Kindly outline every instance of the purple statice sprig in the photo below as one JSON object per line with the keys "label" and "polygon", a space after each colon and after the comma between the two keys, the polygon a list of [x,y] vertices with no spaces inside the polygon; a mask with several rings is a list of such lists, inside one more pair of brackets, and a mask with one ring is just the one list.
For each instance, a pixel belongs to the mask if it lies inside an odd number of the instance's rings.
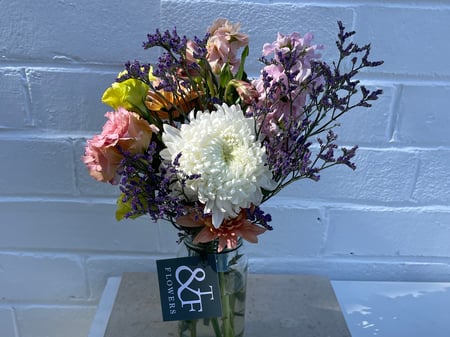
{"label": "purple statice sprig", "polygon": [[185,50],[187,41],[187,36],[179,36],[175,26],[172,31],[167,30],[162,33],[159,29],[156,29],[155,34],[147,34],[147,41],[143,42],[143,48],[148,49],[154,47],[160,47],[164,49],[168,52],[172,54],[181,54]]}
{"label": "purple statice sprig", "polygon": [[269,213],[265,213],[259,206],[255,206],[255,207],[247,209],[247,219],[254,223],[259,225],[263,227],[268,230],[273,230],[273,227],[268,223],[272,221],[272,217]]}
{"label": "purple statice sprig", "polygon": [[[330,167],[339,164],[343,164],[354,170],[356,169],[356,164],[351,160],[355,157],[358,146],[356,145],[349,149],[344,147],[340,148],[342,154],[336,158],[336,150],[338,149],[338,145],[335,142],[338,137],[333,131],[334,130],[329,130],[325,139],[319,138],[317,140],[320,146],[319,152],[316,157],[316,163],[320,159],[322,163],[319,169],[319,171]],[[311,165],[316,166],[315,162]]]}
{"label": "purple statice sprig", "polygon": [[180,36],[177,31],[176,27],[171,31],[167,30],[162,33],[158,28],[154,34],[147,34],[147,41],[143,42],[143,49],[149,49],[155,47],[159,47],[163,50],[153,71],[153,75],[159,78],[160,82],[155,89],[158,90],[163,90],[171,92],[179,92],[179,84],[177,80],[173,75],[176,74],[178,69],[182,68],[185,60],[187,37],[185,36]]}
{"label": "purple statice sprig", "polygon": [[[163,49],[163,53],[159,57],[155,68],[152,74],[162,80],[156,90],[162,89],[167,91],[176,92],[180,91],[180,85],[186,88],[190,85],[190,81],[183,81],[179,82],[177,78],[174,74],[178,74],[182,77],[194,70],[198,69],[198,64],[187,62],[187,58],[186,53],[188,41],[187,36],[179,36],[175,26],[172,31],[167,30],[162,33],[157,29],[155,34],[147,34],[147,41],[143,43],[143,48],[147,49],[155,47],[159,47]],[[199,59],[206,56],[206,39],[201,40],[195,36],[193,40],[195,48],[193,57]],[[180,74],[180,69],[184,70],[186,74]]]}
{"label": "purple statice sprig", "polygon": [[[158,48],[163,49],[155,64],[140,63],[139,61],[128,61],[125,65],[125,70],[119,74],[116,81],[121,82],[131,79],[136,79],[148,85],[149,95],[145,98],[151,101],[155,101],[162,106],[162,111],[168,112],[171,124],[175,120],[183,122],[186,116],[185,106],[195,107],[199,110],[204,110],[212,103],[204,84],[205,80],[200,80],[202,75],[209,74],[207,70],[202,72],[202,67],[207,64],[206,57],[207,52],[206,45],[209,33],[202,39],[195,37],[190,40],[185,36],[180,36],[175,28],[171,31],[167,30],[163,32],[157,29],[155,33],[147,35],[147,41],[143,42],[143,49]],[[163,122],[158,114],[149,111],[144,117],[152,124],[162,127]],[[177,110],[176,115],[170,110]]]}
{"label": "purple statice sprig", "polygon": [[[298,67],[292,67],[306,53],[279,53],[272,59],[262,59],[266,66],[274,65],[284,70],[277,82],[270,74],[263,72],[262,77],[265,93],[265,104],[253,107],[253,115],[259,120],[261,127],[259,131],[263,137],[269,165],[274,174],[274,179],[278,184],[274,191],[264,191],[264,200],[267,200],[289,184],[300,179],[308,178],[319,181],[321,171],[335,165],[346,165],[352,169],[356,168],[353,160],[358,146],[350,148],[340,148],[341,154],[337,154],[339,147],[336,142],[337,134],[332,130],[339,125],[338,119],[349,111],[358,108],[370,107],[372,101],[376,100],[382,93],[381,89],[370,90],[364,86],[355,78],[362,69],[380,66],[384,61],[369,61],[370,43],[361,47],[351,40],[355,32],[347,32],[342,23],[338,21],[339,31],[336,45],[339,52],[339,59],[330,65],[320,59],[312,57],[307,60],[311,72],[306,78],[298,75]],[[275,122],[268,117],[282,107],[283,111]],[[271,122],[270,126],[265,125],[266,120]]]}
{"label": "purple statice sprig", "polygon": [[[359,72],[365,68],[372,68],[382,65],[384,61],[369,61],[370,49],[370,43],[361,47],[348,39],[354,35],[355,31],[346,32],[344,25],[339,20],[338,24],[339,28],[338,38],[336,45],[339,52],[339,59],[330,66],[325,62],[321,61],[312,61],[312,69],[313,77],[310,81],[312,85],[312,90],[310,96],[310,101],[305,107],[304,111],[310,122],[309,126],[306,133],[307,137],[317,135],[338,125],[337,120],[345,113],[355,108],[362,107],[371,107],[371,101],[377,100],[379,96],[384,92],[380,89],[370,90],[360,83],[355,77]],[[349,57],[350,59],[350,69],[346,71],[341,70]],[[359,93],[360,95],[359,99],[354,97]],[[322,79],[318,82],[313,79]]]}
{"label": "purple statice sprig", "polygon": [[[216,79],[211,76],[211,71],[209,63],[206,58],[207,52],[206,46],[209,36],[208,32],[202,39],[195,36],[191,39],[178,34],[175,26],[172,31],[167,30],[162,33],[157,29],[155,34],[147,34],[147,40],[143,44],[144,49],[158,47],[163,50],[151,74],[158,78],[158,83],[154,87],[150,84],[154,91],[162,90],[167,92],[171,92],[179,101],[185,101],[187,92],[196,92],[198,95],[198,110],[204,110],[211,104],[210,100],[215,96]],[[191,54],[190,58],[187,54]],[[164,95],[160,98],[164,99]]]}
{"label": "purple statice sprig", "polygon": [[151,64],[143,64],[136,60],[132,62],[130,61],[129,61],[125,63],[125,71],[120,74],[119,75],[116,79],[116,82],[122,82],[129,79],[134,78],[132,79],[137,79],[147,84],[150,84],[149,77],[149,72],[151,68]]}
{"label": "purple statice sprig", "polygon": [[120,185],[121,194],[118,204],[124,206],[126,211],[123,215],[124,218],[135,218],[149,213],[150,218],[155,222],[160,219],[172,221],[172,219],[184,214],[184,209],[182,197],[172,194],[171,185],[176,178],[177,171],[174,167],[162,165],[158,155],[158,147],[156,142],[152,142],[146,152],[133,155],[126,151],[122,151],[123,158],[118,172],[121,176]]}
{"label": "purple statice sprig", "polygon": [[184,200],[189,201],[189,197],[185,192],[186,185],[189,180],[195,180],[200,178],[202,176],[199,174],[188,174],[181,170],[179,161],[182,155],[180,151],[171,163],[165,162],[163,163],[162,167],[166,166],[170,173],[169,177],[176,178],[170,183],[166,185],[168,188],[172,188],[172,182],[177,181],[179,185],[178,184],[177,192]]}
{"label": "purple statice sprig", "polygon": [[156,142],[151,142],[146,152],[133,155],[128,152],[119,150],[123,156],[118,174],[121,175],[120,185],[121,195],[119,198],[119,209],[123,214],[123,218],[134,218],[148,214],[153,221],[166,220],[170,222],[179,230],[183,230],[176,222],[176,218],[182,215],[186,214],[186,205],[193,203],[188,197],[185,191],[186,181],[198,179],[201,175],[195,174],[188,175],[182,172],[179,167],[179,162],[180,154],[175,158],[173,162],[162,161],[159,156],[158,145]]}

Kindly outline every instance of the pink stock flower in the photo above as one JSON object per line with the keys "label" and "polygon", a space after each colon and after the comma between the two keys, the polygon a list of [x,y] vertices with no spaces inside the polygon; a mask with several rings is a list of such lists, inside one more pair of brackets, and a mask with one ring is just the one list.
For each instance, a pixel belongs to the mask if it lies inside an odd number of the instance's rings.
{"label": "pink stock flower", "polygon": [[287,75],[282,65],[272,64],[264,68],[271,80],[269,81],[270,87],[276,88],[270,94],[270,99],[267,95],[264,79],[260,78],[252,82],[259,94],[258,100],[259,104],[265,104],[262,102],[269,102],[270,110],[264,117],[262,128],[264,134],[280,135],[280,126],[286,126],[291,121],[296,121],[304,114],[302,109],[306,101],[306,93],[302,93],[297,90],[289,93],[289,99],[286,99],[288,94],[281,86],[275,85],[280,82],[286,89],[289,85]]}
{"label": "pink stock flower", "polygon": [[228,20],[220,18],[216,20],[211,27],[208,28],[208,32],[210,36],[207,43],[207,59],[210,64],[212,69],[215,74],[219,74],[224,64],[228,63],[232,72],[236,71],[240,65],[240,61],[237,57],[237,50],[248,45],[248,35],[239,32],[240,27],[240,23],[234,24],[230,23]]}
{"label": "pink stock flower", "polygon": [[[282,65],[275,64],[271,64],[264,67],[263,69],[267,74],[270,78],[270,87],[274,86],[275,83],[279,82],[286,86],[288,85],[287,77]],[[257,79],[252,81],[253,86],[255,87],[259,94],[258,101],[263,102],[268,98],[265,86],[265,83],[262,77],[260,77]],[[275,99],[281,99],[281,89],[272,94],[276,94]]]}
{"label": "pink stock flower", "polygon": [[187,40],[186,45],[186,60],[188,65],[197,62],[196,57],[195,59],[195,54],[198,47],[196,43],[192,40]]}
{"label": "pink stock flower", "polygon": [[314,36],[309,32],[302,37],[298,32],[294,32],[288,35],[284,35],[278,32],[277,40],[270,44],[268,43],[264,44],[263,49],[263,56],[267,56],[273,54],[274,59],[278,62],[282,62],[281,58],[289,54],[293,55],[297,59],[290,69],[291,73],[299,71],[294,80],[301,82],[311,75],[311,67],[310,60],[320,58],[320,54],[316,53],[316,50],[322,48],[322,46],[316,45],[311,45]]}
{"label": "pink stock flower", "polygon": [[199,47],[195,41],[191,40],[187,40],[186,45],[186,52],[185,57],[186,67],[178,69],[177,75],[181,78],[189,78],[189,76],[196,77],[196,76],[200,76],[200,71],[196,68],[192,67],[192,64],[197,63],[198,61],[196,54],[200,54]]}
{"label": "pink stock flower", "polygon": [[272,55],[274,63],[269,64],[264,67],[261,73],[266,73],[266,78],[262,75],[251,83],[257,88],[259,94],[258,101],[270,107],[270,112],[265,116],[262,128],[263,133],[278,136],[289,123],[293,121],[297,121],[303,116],[303,107],[306,102],[306,98],[309,92],[307,88],[302,85],[311,75],[311,60],[321,57],[315,51],[322,47],[315,45],[311,45],[313,37],[311,33],[305,34],[302,38],[298,33],[294,32],[289,35],[278,34],[277,40],[272,43],[266,43],[263,47],[263,56],[266,57]]}
{"label": "pink stock flower", "polygon": [[117,174],[117,170],[123,157],[120,150],[135,154],[146,151],[150,143],[153,132],[158,132],[158,130],[154,125],[150,125],[136,113],[128,111],[120,107],[114,112],[107,112],[105,115],[108,119],[104,126],[101,134],[95,136],[86,143],[85,154],[82,158],[88,169],[91,176],[99,181],[106,182],[113,184],[118,184],[119,178]]}

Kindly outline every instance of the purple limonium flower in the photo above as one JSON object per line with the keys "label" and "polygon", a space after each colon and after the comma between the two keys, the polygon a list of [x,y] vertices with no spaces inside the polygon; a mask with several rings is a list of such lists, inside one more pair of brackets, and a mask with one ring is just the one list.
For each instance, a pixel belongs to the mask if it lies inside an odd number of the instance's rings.
{"label": "purple limonium flower", "polygon": [[[358,147],[340,148],[341,154],[337,155],[339,147],[336,143],[337,135],[331,130],[340,125],[337,121],[343,114],[357,107],[370,107],[372,101],[377,99],[382,92],[381,90],[370,91],[354,78],[362,68],[381,66],[382,61],[369,61],[370,45],[359,46],[349,40],[355,32],[346,32],[342,23],[338,22],[339,32],[336,44],[339,54],[339,59],[330,65],[320,60],[320,56],[316,51],[322,47],[312,44],[312,34],[307,34],[302,37],[297,33],[286,35],[279,34],[275,42],[264,45],[262,61],[264,65],[260,77],[252,82],[259,94],[259,100],[248,109],[247,113],[257,120],[259,128],[259,135],[263,140],[267,155],[268,162],[278,186],[274,191],[267,192],[263,201],[267,200],[293,181],[305,178],[319,180],[321,171],[332,166],[343,164],[355,170],[355,165],[352,161]],[[343,64],[350,65],[350,69],[342,70]],[[360,98],[353,97],[359,94]]]}
{"label": "purple limonium flower", "polygon": [[[270,106],[270,112],[264,115],[262,123],[262,132],[268,136],[279,135],[287,131],[288,125],[301,119],[308,92],[308,85],[304,83],[311,75],[311,61],[320,57],[316,50],[322,47],[310,44],[313,38],[312,34],[306,34],[303,38],[299,34],[295,32],[289,35],[283,35],[279,33],[276,41],[270,44],[263,45],[263,54],[262,61],[266,64],[262,69],[260,77],[252,82],[259,94],[259,106]],[[268,56],[273,56],[269,60]]]}
{"label": "purple limonium flower", "polygon": [[320,58],[320,54],[316,53],[316,50],[321,49],[323,46],[316,45],[312,45],[313,35],[309,32],[302,37],[298,32],[294,32],[288,35],[284,35],[279,33],[276,41],[270,44],[266,43],[263,47],[263,56],[266,57],[269,55],[273,54],[273,60],[285,66],[291,73],[295,73],[295,80],[301,82],[311,75],[311,60]]}
{"label": "purple limonium flower", "polygon": [[260,131],[268,156],[269,164],[273,170],[275,179],[281,179],[288,176],[292,171],[299,171],[312,177],[316,177],[313,171],[309,166],[311,164],[310,157],[309,143],[305,144],[305,140],[301,137],[304,129],[308,125],[304,121],[304,108],[308,96],[316,82],[311,80],[312,76],[311,62],[321,56],[315,51],[321,47],[311,44],[313,35],[307,34],[302,38],[297,32],[289,35],[278,34],[277,40],[270,44],[265,44],[263,48],[263,56],[261,60],[265,65],[262,70],[260,77],[252,82],[259,94],[258,102],[250,108],[260,125]]}
{"label": "purple limonium flower", "polygon": [[132,62],[130,61],[129,61],[125,63],[125,71],[120,73],[118,77],[116,78],[116,82],[122,82],[128,79],[132,78],[140,80],[145,83],[149,85],[149,72],[151,68],[151,64],[141,63],[140,62],[136,60]]}
{"label": "purple limonium flower", "polygon": [[119,174],[121,175],[120,188],[122,195],[120,201],[121,205],[128,205],[124,208],[127,210],[122,216],[126,218],[134,218],[148,213],[150,217],[155,222],[160,219],[170,220],[184,214],[184,199],[179,195],[172,194],[171,186],[176,179],[179,172],[175,165],[159,165],[158,155],[159,149],[156,143],[152,142],[145,153],[133,154],[124,151]]}

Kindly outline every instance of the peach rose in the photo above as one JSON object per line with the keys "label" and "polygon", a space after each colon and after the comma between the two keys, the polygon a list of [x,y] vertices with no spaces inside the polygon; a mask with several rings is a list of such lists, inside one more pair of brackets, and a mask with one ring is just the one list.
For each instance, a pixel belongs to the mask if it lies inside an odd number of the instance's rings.
{"label": "peach rose", "polygon": [[82,158],[88,169],[91,176],[99,181],[115,184],[119,184],[119,178],[117,170],[123,157],[119,148],[132,154],[142,153],[147,150],[151,140],[152,133],[159,131],[157,127],[149,124],[146,120],[142,119],[138,114],[131,112],[120,107],[114,112],[107,112],[105,115],[108,119],[104,126],[101,134],[95,136],[88,141],[85,150],[85,154]]}

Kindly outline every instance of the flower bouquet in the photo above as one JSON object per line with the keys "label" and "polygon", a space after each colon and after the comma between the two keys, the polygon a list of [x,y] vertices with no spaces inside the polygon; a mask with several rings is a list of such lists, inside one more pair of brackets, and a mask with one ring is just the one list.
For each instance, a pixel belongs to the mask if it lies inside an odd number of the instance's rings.
{"label": "flower bouquet", "polygon": [[[355,77],[362,69],[380,66],[383,61],[369,62],[370,45],[359,46],[351,41],[355,31],[347,32],[342,23],[338,21],[337,47],[340,57],[329,65],[321,59],[319,52],[323,47],[312,43],[312,34],[279,34],[274,42],[263,45],[260,75],[250,80],[245,70],[245,61],[249,54],[248,36],[240,31],[240,26],[225,19],[216,19],[203,38],[179,36],[176,30],[149,34],[143,45],[145,49],[160,47],[161,53],[156,63],[128,62],[113,84],[104,93],[102,101],[114,109],[106,114],[107,121],[101,134],[87,141],[83,160],[94,179],[120,186],[116,215],[117,220],[148,215],[153,221],[166,220],[178,229],[180,241],[185,241],[191,252],[205,251],[219,255],[227,253],[226,266],[220,273],[223,314],[221,323],[217,317],[202,323],[211,325],[211,336],[234,337],[243,335],[243,325],[238,328],[234,321],[236,316],[243,316],[243,310],[237,312],[233,306],[239,293],[241,302],[245,292],[231,291],[225,299],[225,287],[229,288],[231,281],[224,279],[230,275],[242,285],[246,267],[235,268],[243,254],[236,253],[243,239],[255,244],[260,234],[272,229],[270,216],[259,207],[289,184],[302,179],[319,180],[321,171],[336,165],[345,165],[355,170],[353,160],[357,147],[339,149],[335,129],[341,116],[354,108],[368,107],[383,91],[366,89]],[[197,321],[191,321],[180,326],[181,335],[197,337]]]}

